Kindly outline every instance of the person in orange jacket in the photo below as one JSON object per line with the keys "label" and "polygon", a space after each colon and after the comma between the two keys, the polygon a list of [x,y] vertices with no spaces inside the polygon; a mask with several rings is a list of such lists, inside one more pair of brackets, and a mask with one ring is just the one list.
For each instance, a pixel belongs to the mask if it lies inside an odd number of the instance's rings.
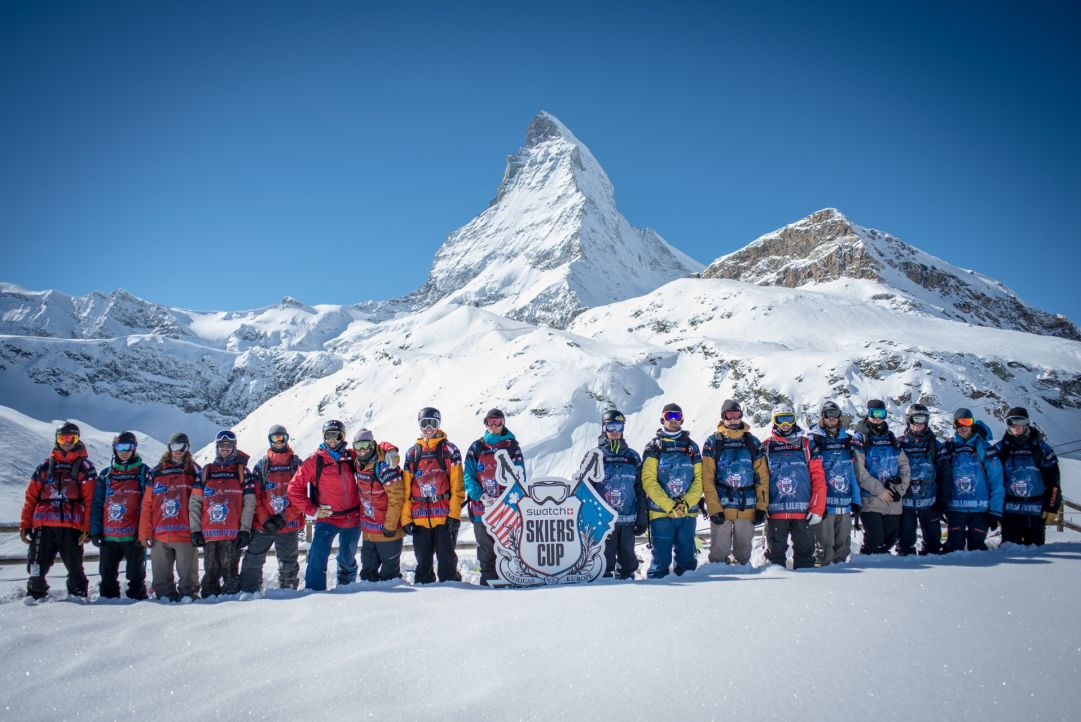
{"label": "person in orange jacket", "polygon": [[460,516],[465,497],[462,458],[459,449],[447,439],[445,432],[440,428],[442,414],[434,407],[425,407],[417,414],[422,435],[406,454],[403,471],[404,486],[408,497],[402,508],[401,521],[404,532],[413,536],[413,547],[417,562],[414,581],[419,584],[436,582],[436,573],[433,569],[433,556],[438,560],[438,581],[462,581],[457,568],[456,540],[460,524]]}
{"label": "person in orange jacket", "polygon": [[83,546],[89,539],[90,514],[97,477],[96,469],[87,457],[87,449],[80,440],[80,428],[72,422],[64,422],[55,429],[55,445],[49,457],[38,466],[28,483],[20,519],[20,539],[29,546],[27,594],[35,600],[45,599],[49,589],[46,576],[59,554],[68,572],[67,589],[69,596],[86,599],[88,591],[88,582],[83,565]]}
{"label": "person in orange jacket", "polygon": [[[152,573],[152,588],[157,600],[175,602],[190,602],[199,597],[199,561],[197,549],[191,544],[191,532],[188,513],[190,496],[198,480],[202,478],[202,469],[193,459],[188,436],[181,431],[170,436],[167,448],[152,471],[148,493],[144,493],[139,530],[139,541],[150,550]],[[179,583],[174,579],[174,566]]]}
{"label": "person in orange jacket", "polygon": [[404,537],[400,522],[405,493],[397,447],[388,442],[377,443],[373,433],[367,429],[361,429],[354,435],[353,444],[354,467],[360,500],[362,537],[360,578],[365,581],[384,581],[401,578],[400,561]]}

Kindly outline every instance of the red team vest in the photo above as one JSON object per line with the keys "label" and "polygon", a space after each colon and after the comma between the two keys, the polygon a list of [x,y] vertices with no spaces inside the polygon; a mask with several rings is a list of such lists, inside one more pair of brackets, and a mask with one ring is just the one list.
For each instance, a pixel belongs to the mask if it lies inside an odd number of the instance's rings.
{"label": "red team vest", "polygon": [[262,531],[265,520],[276,514],[281,514],[287,521],[286,526],[280,528],[278,533],[299,530],[303,523],[303,511],[290,504],[287,493],[289,482],[301,464],[300,459],[291,453],[278,453],[269,451],[261,467],[262,472],[261,479],[257,480],[259,501],[255,514],[254,528]]}
{"label": "red team vest", "polygon": [[389,502],[385,487],[376,472],[376,468],[382,466],[382,462],[378,462],[371,468],[356,472],[356,477],[361,509],[361,522],[362,530],[371,533],[380,533],[384,530]]}
{"label": "red team vest", "polygon": [[190,534],[188,518],[189,501],[199,467],[194,468],[193,473],[186,472],[183,466],[167,464],[155,473],[152,487],[151,528],[154,537],[169,534]]}
{"label": "red team vest", "polygon": [[[89,510],[83,500],[83,485],[87,482],[88,470],[93,470],[85,458],[85,452],[71,461],[62,458],[63,454],[55,453],[42,467],[44,471],[41,490],[33,510],[32,520],[34,529],[40,526],[67,526],[83,529],[87,522]],[[72,473],[73,464],[78,468],[73,479]],[[89,483],[93,483],[93,477]]]}
{"label": "red team vest", "polygon": [[448,471],[444,469],[444,465],[450,466],[446,459],[446,444],[440,443],[435,448],[425,449],[418,444],[411,450],[418,456],[412,465],[413,473],[410,489],[411,517],[415,519],[445,517],[449,515],[450,505],[450,479]]}
{"label": "red team vest", "polygon": [[244,465],[240,463],[223,466],[212,463],[205,466],[203,470],[204,485],[202,491],[202,533],[206,541],[216,541],[235,540],[239,531],[241,512],[243,503]]}
{"label": "red team vest", "polygon": [[145,473],[145,466],[141,464],[135,468],[120,470],[113,467],[109,469],[109,480],[103,510],[103,536],[113,538],[133,537],[137,535],[143,492],[141,480]]}

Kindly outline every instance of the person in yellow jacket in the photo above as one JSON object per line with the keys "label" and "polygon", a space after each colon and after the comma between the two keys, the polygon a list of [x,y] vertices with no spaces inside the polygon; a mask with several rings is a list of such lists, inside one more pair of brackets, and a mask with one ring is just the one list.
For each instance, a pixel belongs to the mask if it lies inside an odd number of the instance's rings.
{"label": "person in yellow jacket", "polygon": [[[417,563],[414,582],[419,584],[436,582],[436,572],[440,581],[462,581],[457,566],[458,560],[455,548],[460,523],[460,516],[465,497],[461,453],[440,427],[441,415],[437,408],[425,407],[417,414],[422,435],[406,454],[403,470],[403,480],[407,496],[401,512],[401,525],[405,533],[413,535],[413,548]],[[433,571],[433,556],[438,568]]]}
{"label": "person in yellow jacket", "polygon": [[682,428],[684,414],[678,405],[671,403],[664,407],[661,417],[661,427],[643,451],[642,481],[648,504],[652,545],[652,560],[647,572],[648,578],[662,578],[668,574],[674,558],[674,573],[678,576],[697,567],[695,544],[695,527],[699,501],[702,496],[702,457],[698,446]]}
{"label": "person in yellow jacket", "polygon": [[761,448],[761,442],[750,432],[750,428],[743,420],[742,409],[736,401],[728,399],[722,405],[722,417],[716,432],[707,439],[702,450],[703,493],[711,524],[710,562],[728,562],[730,552],[736,564],[744,565],[749,564],[755,525],[765,522],[769,499],[769,475],[768,462]]}

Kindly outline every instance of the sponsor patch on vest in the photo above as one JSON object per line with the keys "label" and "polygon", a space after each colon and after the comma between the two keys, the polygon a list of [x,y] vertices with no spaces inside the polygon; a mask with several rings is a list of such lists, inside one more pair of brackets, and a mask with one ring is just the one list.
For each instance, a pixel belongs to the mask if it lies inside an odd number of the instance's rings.
{"label": "sponsor patch on vest", "polygon": [[107,512],[108,516],[108,521],[113,522],[117,522],[122,521],[126,512],[126,505],[121,502],[114,502],[109,504]]}
{"label": "sponsor patch on vest", "polygon": [[173,498],[167,498],[163,500],[161,510],[162,508],[162,517],[167,519],[170,518],[178,518],[181,504],[179,499]]}
{"label": "sponsor patch on vest", "polygon": [[210,502],[208,515],[211,522],[214,523],[223,523],[226,519],[229,513],[228,502],[224,501],[222,502]]}

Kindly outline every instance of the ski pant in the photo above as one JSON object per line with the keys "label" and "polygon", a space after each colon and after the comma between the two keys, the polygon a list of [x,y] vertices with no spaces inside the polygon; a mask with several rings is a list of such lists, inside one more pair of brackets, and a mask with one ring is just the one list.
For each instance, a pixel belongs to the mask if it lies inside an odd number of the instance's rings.
{"label": "ski pant", "polygon": [[445,522],[432,528],[416,525],[413,536],[413,549],[417,562],[414,580],[416,584],[432,583],[436,581],[436,572],[433,568],[433,557],[437,562],[438,580],[442,582],[449,581],[461,581],[461,577],[457,570],[458,560],[456,552],[456,534],[453,538]]}
{"label": "ski pant", "polygon": [[203,598],[221,594],[235,594],[240,590],[239,567],[240,550],[235,540],[207,541],[204,548],[204,573],[201,586],[201,593]]}
{"label": "ski pant", "polygon": [[1001,519],[1002,542],[1012,542],[1017,544],[1042,546],[1045,542],[1045,525],[1042,515],[1005,513]]}
{"label": "ski pant", "polygon": [[143,600],[148,597],[145,583],[146,573],[146,549],[135,539],[128,541],[105,541],[101,544],[99,568],[100,579],[100,597],[105,598],[120,598],[120,586],[118,580],[120,560],[126,561],[125,569],[127,584],[126,594],[129,599]]}
{"label": "ski pant", "polygon": [[336,535],[339,540],[339,550],[336,558],[337,566],[337,579],[339,585],[352,583],[356,580],[357,570],[356,553],[362,530],[359,525],[351,527],[339,527],[327,521],[318,521],[314,524],[312,541],[309,548],[305,573],[305,589],[325,591],[327,584],[327,567],[333,541]]}
{"label": "ski pant", "polygon": [[939,514],[929,507],[924,509],[904,508],[901,516],[898,549],[899,554],[908,555],[917,553],[916,547],[917,533],[917,522],[922,533],[923,544],[919,554],[941,554],[941,526]]}
{"label": "ski pant", "polygon": [[833,563],[841,563],[847,560],[851,552],[851,534],[852,522],[851,513],[846,512],[826,513],[820,523],[812,527],[815,543],[815,561],[820,567]]}
{"label": "ski pant", "polygon": [[901,515],[897,514],[883,514],[879,512],[862,511],[860,515],[864,533],[863,542],[860,553],[865,555],[888,553],[898,541]]}
{"label": "ski pant", "polygon": [[[155,540],[151,549],[152,587],[157,598],[178,601],[182,597],[197,598],[199,589],[198,566],[198,551],[190,542],[167,542]],[[179,588],[174,579],[173,570],[174,564],[179,578]]]}
{"label": "ski pant", "polygon": [[371,541],[366,539],[361,542],[361,560],[360,579],[366,581],[384,581],[401,578],[400,561],[404,539],[381,541]]}
{"label": "ski pant", "polygon": [[474,521],[473,525],[474,533],[477,544],[477,558],[480,569],[480,584],[486,585],[497,578],[496,566],[497,560],[494,544],[494,540],[487,531],[482,521]]}
{"label": "ski pant", "polygon": [[755,528],[753,520],[749,519],[727,520],[720,524],[710,523],[711,546],[708,558],[711,563],[726,562],[730,553],[738,564],[745,565],[749,563],[750,559]]}
{"label": "ski pant", "polygon": [[778,519],[768,518],[767,523],[767,558],[770,563],[785,566],[789,537],[791,537],[793,549],[793,569],[810,568],[814,566],[814,538],[812,530],[806,519]]}
{"label": "ski pant", "polygon": [[621,579],[631,578],[640,566],[635,550],[634,522],[616,524],[613,531],[606,540],[604,552],[606,564],[606,576],[616,576]]}
{"label": "ski pant", "polygon": [[665,517],[654,519],[650,522],[650,527],[653,547],[651,563],[647,571],[647,578],[662,578],[668,574],[674,557],[675,564],[673,571],[677,576],[697,568],[695,537],[696,514],[682,518]]}
{"label": "ski pant", "polygon": [[66,527],[43,526],[33,530],[28,551],[28,562],[27,567],[29,576],[27,586],[28,595],[36,599],[45,597],[49,589],[46,576],[53,565],[58,553],[68,572],[66,586],[69,595],[87,597],[88,582],[83,565],[83,546],[77,543],[81,534],[79,530]]}
{"label": "ski pant", "polygon": [[965,512],[949,510],[946,514],[947,529],[947,538],[944,553],[963,550],[987,550],[985,542],[988,528],[987,514],[983,512]]}
{"label": "ski pant", "polygon": [[296,589],[298,585],[299,567],[298,560],[298,536],[296,530],[289,530],[274,534],[255,529],[252,533],[252,538],[244,553],[240,574],[240,591],[245,592],[256,592],[262,587],[263,577],[263,569],[270,547],[274,547],[278,563],[278,571],[279,587],[283,589]]}

